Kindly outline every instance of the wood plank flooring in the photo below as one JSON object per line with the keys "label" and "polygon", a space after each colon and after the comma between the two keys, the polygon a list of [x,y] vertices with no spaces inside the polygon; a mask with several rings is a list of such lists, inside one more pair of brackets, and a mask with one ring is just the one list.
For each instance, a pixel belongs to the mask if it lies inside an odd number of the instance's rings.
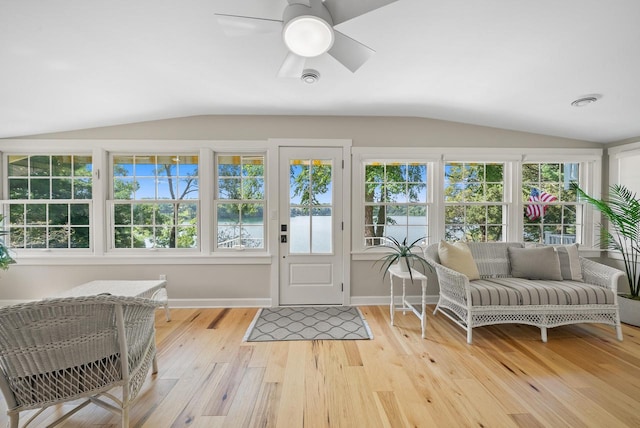
{"label": "wood plank flooring", "polygon": [[[435,317],[429,312],[426,339],[421,339],[419,321],[415,316],[396,314],[396,326],[390,327],[387,306],[361,307],[374,335],[374,340],[350,341],[316,341],[243,343],[242,338],[257,309],[172,309],[172,322],[165,322],[163,311],[156,317],[159,373],[148,378],[131,413],[131,427],[285,427],[607,427],[640,427],[640,329],[623,325],[624,342],[617,342],[613,328],[593,325],[571,326],[549,329],[549,343],[541,343],[539,329],[527,326],[507,325],[474,329],[474,345],[466,345],[464,332],[441,315]],[[60,426],[67,427],[118,427],[118,419],[101,408],[89,405]],[[44,426],[69,406],[57,406],[47,410],[39,426]],[[0,424],[6,424],[6,406],[3,400],[0,406]]]}

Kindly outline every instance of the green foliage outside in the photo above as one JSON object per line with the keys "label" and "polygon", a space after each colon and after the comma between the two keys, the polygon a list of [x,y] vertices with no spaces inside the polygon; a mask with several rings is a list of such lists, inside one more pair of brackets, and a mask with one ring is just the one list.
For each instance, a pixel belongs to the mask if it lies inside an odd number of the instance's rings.
{"label": "green foliage outside", "polygon": [[[384,236],[388,235],[389,226],[398,225],[398,219],[404,219],[403,236],[394,237],[401,242],[411,231],[415,230],[417,236],[423,236],[426,232],[426,166],[422,164],[392,163],[373,163],[365,166],[365,194],[364,219],[365,225],[364,235],[366,245],[379,246],[385,244]],[[410,219],[416,219],[415,227],[409,224]]]}
{"label": "green foliage outside", "polygon": [[9,155],[8,171],[9,197],[13,202],[9,204],[9,226],[10,246],[14,248],[90,248],[89,218],[89,204],[81,201],[92,199],[92,161],[90,156],[48,155],[27,156],[23,155]]}
{"label": "green foliage outside", "polygon": [[228,245],[235,246],[240,245],[247,248],[260,248],[264,246],[264,202],[264,160],[262,156],[220,156],[218,166],[218,196],[221,201],[217,206],[217,242],[220,247]]}
{"label": "green foliage outside", "polygon": [[[198,173],[197,168],[183,175],[177,175],[176,163],[157,164],[153,170],[155,184],[162,182],[169,193],[167,202],[158,201],[155,194],[149,195],[142,192],[150,191],[141,185],[142,179],[132,178],[124,165],[115,163],[113,172],[114,210],[114,248],[193,248],[197,246],[197,203],[188,200],[198,193]],[[161,160],[180,159],[176,157],[162,157]]]}
{"label": "green foliage outside", "polygon": [[504,229],[504,165],[496,163],[448,163],[445,167],[445,179],[444,196],[446,204],[445,209],[445,238],[452,241],[462,239],[470,241],[503,241]]}
{"label": "green foliage outside", "polygon": [[[4,270],[8,269],[10,265],[16,263],[12,257],[8,248],[6,245],[4,238],[8,233],[6,230],[2,229],[0,231],[0,269]],[[3,223],[4,219],[4,216],[0,215],[0,223]]]}
{"label": "green foliage outside", "polygon": [[578,180],[578,164],[572,163],[524,163],[522,173],[522,200],[526,205],[532,188],[536,188],[541,192],[546,192],[558,198],[555,202],[548,204],[544,216],[531,220],[527,216],[523,215],[524,224],[523,229],[523,240],[527,242],[534,242],[545,243],[545,236],[553,236],[565,243],[576,242],[577,228],[581,220],[580,204],[578,204],[577,193],[573,185]]}
{"label": "green foliage outside", "polygon": [[[445,168],[445,185],[444,192],[446,205],[445,210],[445,236],[446,240],[491,241],[503,241],[504,234],[506,206],[504,200],[504,165],[496,163],[448,163]],[[524,163],[522,170],[522,201],[527,205],[532,187],[559,198],[555,202],[543,204],[547,206],[544,216],[531,220],[523,213],[524,231],[523,240],[530,242],[545,242],[545,235],[557,237],[574,242],[576,234],[579,214],[575,190],[569,184],[577,179],[577,164],[549,163]]]}

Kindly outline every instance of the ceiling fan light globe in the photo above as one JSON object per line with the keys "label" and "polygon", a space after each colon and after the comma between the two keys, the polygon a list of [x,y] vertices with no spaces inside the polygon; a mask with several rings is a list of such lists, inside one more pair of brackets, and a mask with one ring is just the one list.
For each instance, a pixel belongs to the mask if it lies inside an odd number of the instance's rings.
{"label": "ceiling fan light globe", "polygon": [[283,39],[288,49],[295,54],[304,57],[316,57],[328,51],[332,46],[334,42],[334,34],[333,29],[329,23],[322,19],[314,16],[299,16],[287,22],[283,29]]}

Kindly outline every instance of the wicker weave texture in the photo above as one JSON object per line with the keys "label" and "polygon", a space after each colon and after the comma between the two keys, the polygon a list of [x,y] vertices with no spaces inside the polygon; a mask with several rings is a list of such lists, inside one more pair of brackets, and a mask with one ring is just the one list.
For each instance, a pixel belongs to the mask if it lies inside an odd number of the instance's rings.
{"label": "wicker weave texture", "polygon": [[[142,298],[111,296],[84,297],[52,299],[0,308],[0,365],[4,395],[7,401],[10,416],[15,417],[23,410],[46,407],[51,405],[84,397],[91,397],[119,386],[123,388],[122,401],[116,404],[125,409],[140,389],[155,355],[155,310],[160,302]],[[127,355],[123,362],[121,349],[126,349]]]}
{"label": "wicker weave texture", "polygon": [[[437,274],[440,291],[438,303],[435,312],[441,311],[467,331],[467,341],[471,344],[471,331],[475,327],[497,324],[516,323],[532,325],[542,329],[542,337],[546,342],[546,328],[581,323],[601,323],[615,326],[618,338],[622,340],[618,305],[616,296],[618,280],[625,274],[617,269],[580,257],[584,283],[611,290],[614,295],[614,304],[586,305],[512,305],[490,306],[473,306],[468,277],[440,264],[438,253],[438,243],[427,246],[424,252],[425,258],[434,268]],[[495,278],[510,277],[507,247],[512,246],[523,246],[523,243],[469,243],[472,254],[477,263],[482,278]],[[531,286],[536,286],[533,280]]]}

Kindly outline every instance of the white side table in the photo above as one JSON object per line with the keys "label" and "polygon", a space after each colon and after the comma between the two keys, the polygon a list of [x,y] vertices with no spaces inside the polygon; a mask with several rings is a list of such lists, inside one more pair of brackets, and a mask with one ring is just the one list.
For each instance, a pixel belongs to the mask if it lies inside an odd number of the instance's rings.
{"label": "white side table", "polygon": [[[422,338],[425,338],[426,322],[426,313],[425,309],[426,303],[426,299],[427,277],[423,274],[413,269],[412,268],[411,274],[407,271],[401,271],[397,265],[394,265],[389,268],[390,282],[390,312],[391,326],[394,326],[394,313],[397,311],[402,311],[404,315],[408,311],[413,312],[421,321]],[[421,281],[421,313],[410,303],[406,299],[405,289],[407,280],[411,281],[411,275],[414,281]],[[400,307],[396,305],[394,299],[394,278],[402,279],[402,299]]]}
{"label": "white side table", "polygon": [[142,297],[159,301],[164,305],[166,320],[170,322],[170,315],[166,285],[166,280],[97,280],[82,284],[57,294],[55,297],[73,297],[97,295],[105,293],[109,294],[123,296]]}

